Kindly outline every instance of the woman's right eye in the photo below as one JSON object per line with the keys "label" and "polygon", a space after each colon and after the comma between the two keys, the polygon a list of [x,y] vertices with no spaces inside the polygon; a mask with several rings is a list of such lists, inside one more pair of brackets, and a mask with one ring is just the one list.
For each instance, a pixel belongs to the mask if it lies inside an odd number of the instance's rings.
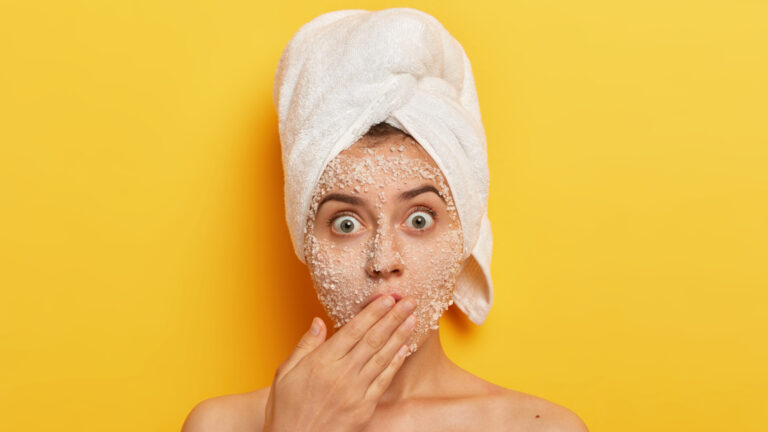
{"label": "woman's right eye", "polygon": [[356,228],[359,228],[360,224],[354,217],[342,215],[334,219],[332,223],[333,226],[336,231],[345,234],[350,234],[356,231]]}

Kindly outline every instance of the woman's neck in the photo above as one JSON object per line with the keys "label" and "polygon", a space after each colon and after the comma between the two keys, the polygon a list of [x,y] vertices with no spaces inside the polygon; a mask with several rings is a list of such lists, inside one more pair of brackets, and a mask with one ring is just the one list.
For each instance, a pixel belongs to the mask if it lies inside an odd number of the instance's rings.
{"label": "woman's neck", "polygon": [[441,391],[447,374],[457,367],[447,356],[443,350],[440,339],[439,329],[431,332],[419,347],[417,351],[405,359],[404,363],[394,377],[390,385],[380,399],[380,404],[396,404],[401,401],[413,398],[427,397]]}

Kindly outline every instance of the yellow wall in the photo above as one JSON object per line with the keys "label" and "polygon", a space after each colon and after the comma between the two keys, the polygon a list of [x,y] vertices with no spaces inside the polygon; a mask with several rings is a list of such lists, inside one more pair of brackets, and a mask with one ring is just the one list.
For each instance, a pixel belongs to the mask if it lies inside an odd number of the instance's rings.
{"label": "yellow wall", "polygon": [[472,59],[488,138],[491,176],[490,216],[494,231],[495,304],[485,325],[476,327],[453,309],[442,321],[445,350],[457,363],[487,380],[553,400],[576,411],[593,431],[764,431],[768,425],[768,321],[768,3],[761,1],[578,1],[451,2],[249,1],[42,1],[3,1],[0,7],[0,408],[0,431],[176,431],[193,405],[207,397],[264,387],[319,308],[305,268],[293,255],[284,218],[279,141],[271,96],[273,75],[282,49],[299,26],[321,13],[342,8],[376,9],[407,5],[432,13],[459,39]]}

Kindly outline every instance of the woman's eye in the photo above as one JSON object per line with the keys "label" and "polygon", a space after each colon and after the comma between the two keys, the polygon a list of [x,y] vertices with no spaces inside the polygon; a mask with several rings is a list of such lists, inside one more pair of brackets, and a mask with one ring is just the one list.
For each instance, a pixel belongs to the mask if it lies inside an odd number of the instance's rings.
{"label": "woman's eye", "polygon": [[424,211],[418,211],[411,214],[408,218],[406,223],[411,227],[421,230],[429,227],[433,222],[433,217],[428,212]]}
{"label": "woman's eye", "polygon": [[333,220],[333,226],[335,230],[342,233],[347,234],[353,233],[360,225],[358,221],[354,218],[350,216],[341,216]]}

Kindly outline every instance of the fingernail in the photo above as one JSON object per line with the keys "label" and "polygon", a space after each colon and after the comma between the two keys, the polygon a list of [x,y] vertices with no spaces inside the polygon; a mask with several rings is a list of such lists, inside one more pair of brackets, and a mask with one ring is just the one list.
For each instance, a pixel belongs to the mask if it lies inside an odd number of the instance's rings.
{"label": "fingernail", "polygon": [[386,296],[384,300],[383,301],[384,306],[388,308],[394,305],[395,303],[394,298],[390,296]]}
{"label": "fingernail", "polygon": [[415,309],[416,305],[414,301],[415,300],[409,299],[405,301],[405,306],[406,310],[411,311]]}
{"label": "fingernail", "polygon": [[313,320],[310,330],[310,332],[314,335],[318,335],[320,331],[320,326],[318,320],[319,319],[315,317]]}

